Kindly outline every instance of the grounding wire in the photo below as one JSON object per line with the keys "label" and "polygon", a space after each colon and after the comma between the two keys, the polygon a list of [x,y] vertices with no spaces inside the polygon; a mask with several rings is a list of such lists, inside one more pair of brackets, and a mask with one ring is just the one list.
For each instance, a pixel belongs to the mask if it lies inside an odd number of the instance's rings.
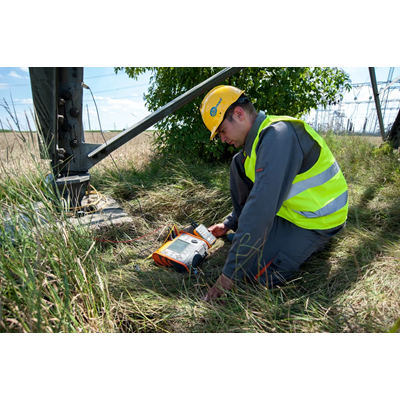
{"label": "grounding wire", "polygon": [[[121,172],[115,160],[112,155],[113,154],[109,154],[121,178],[125,183],[130,190],[131,193],[134,197],[138,203],[141,215],[146,221],[155,224],[152,222],[147,220],[146,216],[143,212],[140,202],[129,183],[126,181]],[[91,90],[89,86],[82,82],[82,86],[90,91],[96,110],[101,134],[105,143],[107,143],[107,142],[103,134],[98,108],[92,91]]]}

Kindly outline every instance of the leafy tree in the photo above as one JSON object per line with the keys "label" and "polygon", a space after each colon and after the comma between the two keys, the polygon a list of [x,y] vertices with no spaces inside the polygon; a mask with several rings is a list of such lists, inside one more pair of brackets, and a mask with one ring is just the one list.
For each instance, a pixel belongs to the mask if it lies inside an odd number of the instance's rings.
{"label": "leafy tree", "polygon": [[[340,94],[343,90],[350,90],[349,77],[344,71],[337,68],[323,67],[247,67],[223,83],[235,86],[245,91],[258,110],[266,111],[271,115],[288,115],[294,117],[298,117],[321,105],[325,105],[342,100]],[[199,111],[203,96],[180,109],[157,124],[158,135],[156,141],[159,150],[166,153],[181,154],[191,153],[196,157],[219,159],[224,158],[236,150],[231,146],[224,144],[217,140],[209,142],[209,132],[203,124]],[[223,69],[215,67],[116,67],[115,72],[123,70],[132,78],[137,79],[139,75],[147,71],[152,71],[149,90],[144,98],[149,111],[155,111],[166,104]]]}

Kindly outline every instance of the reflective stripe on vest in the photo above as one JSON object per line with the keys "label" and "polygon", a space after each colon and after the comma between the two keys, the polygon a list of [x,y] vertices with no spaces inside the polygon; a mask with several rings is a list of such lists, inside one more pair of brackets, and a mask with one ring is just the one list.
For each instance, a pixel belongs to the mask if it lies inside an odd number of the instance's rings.
{"label": "reflective stripe on vest", "polygon": [[288,200],[305,191],[312,188],[322,185],[326,183],[336,175],[340,170],[339,166],[336,160],[333,165],[325,171],[316,176],[310,178],[293,184],[289,193],[285,200]]}
{"label": "reflective stripe on vest", "polygon": [[305,129],[321,148],[321,154],[316,164],[309,170],[304,173],[297,175],[283,204],[277,215],[288,220],[296,225],[306,229],[315,229],[320,230],[333,228],[344,223],[347,218],[348,206],[348,195],[346,182],[337,162],[322,137],[317,134],[310,126],[302,121],[289,117],[268,116],[261,125],[257,136],[254,141],[251,154],[245,161],[245,173],[255,183],[257,157],[256,150],[261,132],[271,124],[282,121],[302,123]]}
{"label": "reflective stripe on vest", "polygon": [[348,201],[348,191],[345,192],[330,203],[315,212],[304,212],[293,210],[294,211],[301,215],[305,216],[307,218],[316,218],[328,216],[338,211],[344,207],[345,207]]}

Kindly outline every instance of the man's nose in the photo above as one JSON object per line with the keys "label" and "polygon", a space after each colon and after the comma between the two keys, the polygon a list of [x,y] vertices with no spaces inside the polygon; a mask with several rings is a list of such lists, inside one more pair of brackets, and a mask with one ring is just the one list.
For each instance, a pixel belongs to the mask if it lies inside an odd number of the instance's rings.
{"label": "man's nose", "polygon": [[225,143],[227,139],[227,138],[225,134],[220,134],[222,144],[223,143]]}

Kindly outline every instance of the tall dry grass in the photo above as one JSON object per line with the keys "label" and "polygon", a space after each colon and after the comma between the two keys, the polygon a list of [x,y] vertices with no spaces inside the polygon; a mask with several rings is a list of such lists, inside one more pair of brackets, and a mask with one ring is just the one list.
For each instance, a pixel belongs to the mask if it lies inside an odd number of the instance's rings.
{"label": "tall dry grass", "polygon": [[[230,245],[225,239],[219,239],[202,265],[198,274],[182,275],[157,267],[149,257],[164,241],[171,227],[187,228],[190,222],[185,214],[206,225],[222,221],[231,209],[229,190],[229,165],[216,163],[212,165],[196,160],[159,157],[152,151],[148,137],[141,136],[113,154],[120,171],[116,170],[112,160],[105,160],[91,170],[92,182],[96,189],[117,199],[133,219],[133,224],[96,233],[85,230],[76,231],[66,223],[59,225],[54,222],[48,232],[40,230],[29,238],[23,234],[16,245],[11,242],[1,248],[2,330],[43,331],[190,332],[385,332],[398,329],[400,302],[400,244],[400,178],[398,156],[385,146],[380,147],[361,137],[337,137],[328,135],[327,140],[344,172],[350,189],[350,212],[346,230],[332,241],[325,250],[302,267],[300,272],[287,286],[273,290],[242,283],[226,296],[224,303],[205,304],[200,299],[221,273]],[[16,210],[22,204],[29,209],[30,200],[46,199],[42,195],[43,183],[35,161],[30,174],[8,174],[8,188],[2,185],[3,201],[11,201]]]}
{"label": "tall dry grass", "polygon": [[0,158],[0,332],[108,332],[116,329],[111,312],[113,308],[108,292],[107,275],[104,266],[99,260],[99,254],[91,231],[81,226],[73,226],[46,178],[50,170],[48,163],[40,158],[37,148],[37,141],[33,133],[13,132],[3,132],[2,147]]}

